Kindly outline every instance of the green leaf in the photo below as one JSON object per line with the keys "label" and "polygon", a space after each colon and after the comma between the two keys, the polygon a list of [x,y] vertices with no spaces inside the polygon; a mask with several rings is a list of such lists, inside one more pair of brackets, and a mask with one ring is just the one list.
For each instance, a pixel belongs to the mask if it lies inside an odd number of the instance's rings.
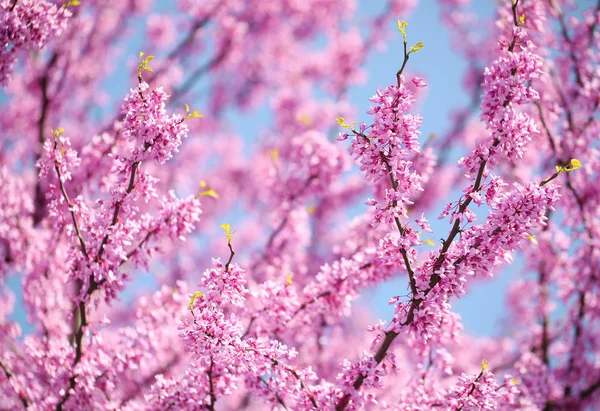
{"label": "green leaf", "polygon": [[424,44],[424,42],[419,42],[415,45],[410,47],[408,54],[409,53],[415,53],[419,51],[423,48]]}
{"label": "green leaf", "polygon": [[79,6],[81,5],[81,1],[79,0],[71,0],[69,1],[63,5],[63,8],[73,7],[75,6]]}
{"label": "green leaf", "polygon": [[153,56],[147,56],[144,60],[144,52],[140,52],[139,56],[138,71],[138,76],[141,77],[141,75],[144,70],[152,72],[153,71],[151,67],[147,64],[155,57]]}
{"label": "green leaf", "polygon": [[192,310],[193,310],[194,304],[197,298],[200,298],[204,296],[204,295],[202,292],[198,291],[194,293],[189,303],[189,309]]}
{"label": "green leaf", "polygon": [[402,20],[398,20],[397,23],[398,29],[399,31],[402,35],[405,43],[407,42],[407,38],[406,34],[405,29],[408,25],[408,24],[406,21]]}
{"label": "green leaf", "polygon": [[519,19],[519,25],[523,25],[525,21],[525,16],[526,15],[522,14]]}
{"label": "green leaf", "polygon": [[231,244],[231,242],[233,234],[235,234],[236,230],[235,229],[232,233],[230,224],[225,223],[221,225],[221,229],[222,227],[225,231],[225,234],[228,241],[228,244]]}
{"label": "green leaf", "polygon": [[489,364],[483,359],[482,360],[482,368],[481,366],[482,371],[485,371],[488,367]]}
{"label": "green leaf", "polygon": [[58,137],[62,134],[64,133],[64,129],[62,127],[55,130],[51,130],[51,133],[52,131],[54,137],[54,141],[56,142]]}
{"label": "green leaf", "polygon": [[218,193],[213,189],[211,188],[209,189],[208,189],[199,193],[198,192],[198,196],[207,196],[212,197],[216,199],[220,198],[219,197]]}
{"label": "green leaf", "polygon": [[[203,118],[204,116],[197,111],[199,110],[194,110],[192,113],[188,114],[184,117],[184,119],[197,118]],[[188,108],[186,104],[186,113],[188,110]]]}
{"label": "green leaf", "polygon": [[342,117],[337,117],[336,120],[341,127],[346,128],[352,130],[352,126],[348,125]]}
{"label": "green leaf", "polygon": [[568,165],[564,166],[556,166],[556,169],[557,173],[568,172],[582,168],[582,166],[581,162],[577,159],[571,159],[570,163]]}
{"label": "green leaf", "polygon": [[578,169],[582,167],[582,166],[581,162],[577,159],[571,159],[570,166],[571,167],[567,166],[567,171],[570,171]]}

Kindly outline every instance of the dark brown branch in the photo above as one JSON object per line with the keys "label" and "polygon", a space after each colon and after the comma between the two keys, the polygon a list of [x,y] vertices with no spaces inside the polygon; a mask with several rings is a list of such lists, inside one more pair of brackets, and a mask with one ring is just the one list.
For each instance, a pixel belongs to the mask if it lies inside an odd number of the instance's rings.
{"label": "dark brown branch", "polygon": [[[79,303],[76,311],[79,319],[79,324],[76,324],[76,329],[74,335],[76,356],[73,365],[73,369],[78,364],[82,357],[83,350],[82,346],[83,340],[84,328],[88,325],[85,298],[89,297],[97,290],[100,285],[96,280],[92,274],[89,278],[89,286],[84,297]],[[102,241],[94,261],[99,262],[102,258],[109,236],[110,231],[117,223],[122,204],[123,198],[115,203],[115,206],[111,223]],[[76,376],[74,373],[69,380],[69,389],[63,397],[56,407],[56,411],[62,411],[64,405],[71,395],[71,391],[74,391],[76,384]],[[128,185],[125,196],[129,195],[133,190],[135,186],[135,180],[137,169],[142,162],[138,161],[133,163]],[[145,149],[152,147],[153,143],[145,143]],[[87,251],[83,244],[84,255],[89,259]],[[143,94],[140,91],[141,100],[146,104]],[[60,180],[60,172],[57,165],[55,167]],[[67,195],[65,190],[62,195]],[[79,241],[83,241],[81,236]],[[76,225],[76,232],[78,230]],[[72,215],[74,216],[73,210]]]}
{"label": "dark brown branch", "polygon": [[[569,376],[574,369],[575,363],[575,356],[576,348],[579,343],[582,333],[583,325],[583,321],[585,314],[585,308],[586,302],[585,293],[584,289],[579,291],[578,305],[578,309],[573,340],[572,348],[570,354],[566,371],[566,375]],[[564,397],[569,397],[572,392],[572,386],[569,384],[567,384],[564,389]]]}
{"label": "dark brown branch", "polygon": [[[38,122],[38,143],[39,145],[35,160],[35,164],[41,158],[43,145],[45,141],[44,132],[45,134],[47,118],[51,100],[48,90],[49,84],[50,72],[56,64],[58,60],[58,53],[53,53],[46,67],[45,73],[40,80],[41,97],[40,116]],[[33,223],[34,227],[38,225],[45,216],[46,200],[42,190],[40,178],[38,177],[36,182],[34,198],[34,202]]]}
{"label": "dark brown branch", "polygon": [[230,251],[230,255],[228,260],[225,265],[225,272],[228,272],[229,268],[235,254],[235,252],[231,244],[231,241],[228,241],[228,247]]}
{"label": "dark brown branch", "polygon": [[[0,361],[0,367],[4,372],[7,379],[15,378],[14,377],[14,375],[6,364],[1,360]],[[30,404],[25,394],[26,393],[21,393],[15,392],[18,396],[24,408],[28,408]]]}
{"label": "dark brown branch", "polygon": [[210,404],[206,408],[210,411],[214,411],[215,409],[216,397],[214,389],[213,376],[213,368],[214,364],[212,356],[211,355],[210,362],[210,367],[207,373],[209,381],[210,393],[209,392],[210,398]]}
{"label": "dark brown branch", "polygon": [[[482,377],[484,373],[484,370],[482,369],[478,376],[477,376],[475,380],[471,385],[469,392],[467,393],[467,397],[471,396],[475,390],[477,385],[477,384]],[[457,411],[462,411],[463,407],[464,409],[464,404],[457,409]]]}
{"label": "dark brown branch", "polygon": [[591,385],[585,389],[579,394],[579,398],[583,400],[586,400],[599,389],[600,389],[600,379],[599,379]]}

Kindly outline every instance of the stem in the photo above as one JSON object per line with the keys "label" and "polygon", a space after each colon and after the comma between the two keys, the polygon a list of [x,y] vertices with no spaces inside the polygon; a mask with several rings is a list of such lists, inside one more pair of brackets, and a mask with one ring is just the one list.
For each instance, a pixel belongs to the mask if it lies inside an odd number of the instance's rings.
{"label": "stem", "polygon": [[[4,372],[7,379],[15,378],[14,377],[14,375],[6,364],[0,359],[0,367]],[[27,398],[24,393],[20,393],[16,391],[16,388],[15,391],[24,407],[24,408],[28,408],[30,404]]]}
{"label": "stem", "polygon": [[233,249],[230,241],[228,241],[228,247],[230,251],[230,255],[228,260],[226,264],[225,265],[225,272],[227,272],[229,271],[229,267],[232,261],[235,254],[235,252]]}
{"label": "stem", "polygon": [[178,100],[190,90],[205,74],[209,72],[223,61],[229,53],[231,49],[231,41],[228,41],[220,51],[208,61],[196,69],[192,73],[184,83],[173,91],[170,101],[172,103]]}
{"label": "stem", "polygon": [[[40,116],[38,122],[38,142],[40,147],[35,159],[35,164],[40,159],[42,151],[42,147],[45,141],[44,132],[46,128],[47,115],[51,100],[48,94],[48,85],[50,70],[54,67],[58,60],[58,54],[54,52],[46,67],[44,76],[40,80],[40,85],[42,97],[41,101]],[[41,182],[38,176],[36,183],[34,199],[33,226],[38,226],[45,216],[46,200],[43,192],[42,191]],[[13,7],[17,3],[15,0]]]}
{"label": "stem", "polygon": [[409,54],[411,54],[407,52],[407,43],[405,40],[403,44],[404,55],[404,59],[401,67],[397,73],[396,77],[397,79],[397,84],[399,88],[401,84],[401,77],[407,63],[409,59]]}
{"label": "stem", "polygon": [[[484,373],[484,370],[481,370],[480,374],[478,375],[473,383],[471,383],[471,387],[468,393],[467,392],[467,397],[471,396],[473,393],[479,380],[480,380]],[[457,409],[457,411],[461,411],[464,407],[464,404]]]}
{"label": "stem", "polygon": [[[89,286],[83,299],[79,302],[77,311],[75,316],[79,315],[79,323],[76,328],[74,335],[76,356],[73,364],[73,368],[78,364],[82,357],[83,350],[82,346],[84,330],[82,329],[88,325],[85,301],[85,297],[89,297],[104,281],[103,279],[99,284],[92,274],[89,278]],[[100,262],[105,249],[111,228],[116,225],[122,204],[123,198],[115,204],[112,220],[102,241],[97,254],[95,258],[95,262]],[[76,376],[74,373],[69,380],[69,389],[63,397],[56,407],[56,411],[62,411],[63,406],[70,397],[76,386]],[[129,182],[125,197],[131,193],[135,186],[135,180],[136,172],[141,162],[137,161],[132,166]],[[86,248],[78,228],[72,206],[70,205],[70,210],[83,253],[88,261],[90,259]],[[68,197],[60,178],[60,171],[57,164],[55,167],[61,183],[61,190],[68,203],[71,204]],[[150,143],[145,143],[146,150],[153,145]],[[140,91],[141,100],[146,104],[144,97]],[[55,140],[55,150],[57,146],[57,142]],[[139,80],[141,84],[141,78]]]}
{"label": "stem", "polygon": [[[310,392],[309,388],[304,382],[300,376],[294,368],[282,362],[276,358],[272,357],[261,352],[254,348],[248,346],[244,349],[246,350],[260,355],[264,358],[269,360],[275,366],[280,366],[286,371],[292,375],[298,382],[301,388],[305,391],[308,398],[311,403],[316,409],[320,409],[314,397]],[[221,344],[230,346],[238,350],[240,347],[231,342],[226,343],[219,339],[216,340]],[[210,338],[214,338],[211,334],[207,332],[203,333]],[[196,322],[196,319],[193,320]]]}
{"label": "stem", "polygon": [[214,363],[211,355],[210,362],[210,367],[207,373],[208,374],[210,390],[210,403],[207,407],[208,410],[213,411],[215,410],[216,396],[214,392],[213,375],[212,376]]}

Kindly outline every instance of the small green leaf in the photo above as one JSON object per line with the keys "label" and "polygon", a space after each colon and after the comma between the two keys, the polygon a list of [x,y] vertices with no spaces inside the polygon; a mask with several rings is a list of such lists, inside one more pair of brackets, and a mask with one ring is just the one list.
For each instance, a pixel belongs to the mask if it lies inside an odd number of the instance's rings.
{"label": "small green leaf", "polygon": [[352,126],[348,125],[342,117],[337,117],[336,120],[341,127],[346,128],[352,130]]}
{"label": "small green leaf", "polygon": [[538,241],[535,235],[530,235],[527,237],[533,244],[538,245]]}
{"label": "small green leaf", "polygon": [[405,44],[407,40],[405,29],[408,25],[407,21],[399,20],[397,21],[398,31],[402,34]]}
{"label": "small green leaf", "polygon": [[[204,116],[197,111],[199,110],[195,110],[191,113],[187,114],[184,118],[184,119],[197,118],[203,118]],[[188,109],[186,104],[186,112],[188,112]]]}
{"label": "small green leaf", "polygon": [[519,19],[519,25],[523,25],[525,21],[525,16],[526,15],[522,14]]}
{"label": "small green leaf", "polygon": [[51,133],[52,131],[54,137],[54,141],[56,142],[58,137],[62,134],[64,133],[64,129],[62,127],[55,130],[51,130]]}
{"label": "small green leaf", "polygon": [[233,234],[235,234],[236,230],[235,229],[232,233],[230,224],[225,223],[221,225],[221,229],[222,227],[225,231],[225,234],[228,241],[228,244],[231,244],[231,242]]}
{"label": "small green leaf", "polygon": [[424,42],[419,42],[413,46],[411,46],[408,53],[415,53],[421,50],[424,46]]}
{"label": "small green leaf", "polygon": [[557,173],[568,172],[582,168],[582,166],[581,162],[577,159],[571,159],[570,163],[568,165],[564,166],[556,166],[556,169]]}
{"label": "small green leaf", "polygon": [[581,162],[577,159],[571,159],[570,166],[569,168],[567,165],[568,170],[566,171],[570,171],[578,169],[582,167],[582,166]]}
{"label": "small green leaf", "polygon": [[63,8],[73,7],[75,6],[79,6],[81,5],[81,1],[79,0],[71,0],[69,1],[63,5]]}
{"label": "small green leaf", "polygon": [[194,293],[189,303],[189,309],[192,310],[193,310],[194,304],[197,298],[200,298],[204,296],[204,295],[202,292],[198,291]]}
{"label": "small green leaf", "polygon": [[288,273],[286,277],[286,285],[290,285],[292,284],[292,280],[293,276],[292,273]]}
{"label": "small green leaf", "polygon": [[218,193],[213,189],[211,188],[209,189],[208,189],[199,193],[198,192],[198,196],[207,196],[212,197],[216,199],[220,198],[219,197]]}
{"label": "small green leaf", "polygon": [[424,240],[422,240],[422,243],[427,245],[434,246],[435,244],[436,243],[432,240],[428,239]]}
{"label": "small green leaf", "polygon": [[488,367],[489,364],[483,359],[482,360],[482,371],[485,371]]}
{"label": "small green leaf", "polygon": [[153,56],[147,56],[144,60],[144,53],[140,52],[139,56],[138,71],[138,76],[141,77],[141,75],[144,70],[149,71],[153,71],[151,67],[147,64],[155,57]]}

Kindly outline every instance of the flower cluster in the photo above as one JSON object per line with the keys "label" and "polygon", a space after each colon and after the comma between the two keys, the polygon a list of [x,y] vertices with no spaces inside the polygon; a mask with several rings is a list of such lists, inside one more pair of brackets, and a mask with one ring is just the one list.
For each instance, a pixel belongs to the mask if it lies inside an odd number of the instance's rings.
{"label": "flower cluster", "polygon": [[[440,0],[442,19],[468,67],[463,83],[472,101],[449,116],[450,125],[431,117],[435,133],[423,141],[416,104],[428,86],[409,63],[425,45],[408,38],[408,21],[397,21],[405,56],[391,86],[380,89],[370,101],[369,122],[349,125],[339,116],[353,116],[352,87],[362,80],[369,54],[386,39],[387,22],[418,3],[413,0],[388,0],[375,15],[361,15],[366,3],[352,0],[276,0],[178,1],[176,7],[153,6],[151,1],[0,0],[0,84],[6,84],[0,106],[0,409],[216,410],[221,409],[401,409],[592,409],[600,400],[599,274],[600,193],[595,182],[600,177],[598,47],[600,24],[596,6],[569,7],[574,1],[507,1],[496,4],[495,23],[474,20],[468,0]],[[494,338],[468,335],[470,317],[464,327],[455,302],[515,259],[504,315]],[[136,86],[116,105],[105,87],[117,49],[143,18],[143,44],[163,59],[139,54]],[[374,295],[394,312],[390,321],[378,320],[361,304]],[[253,130],[254,123],[236,124],[269,104],[272,121],[267,130]],[[451,221],[430,226],[428,218],[452,191],[460,194],[441,213]],[[172,112],[185,102],[205,105],[206,120],[195,122],[199,111]],[[344,131],[339,140],[351,138],[347,148],[331,141],[335,117]],[[224,227],[228,243],[212,236]],[[26,50],[31,58],[17,65]],[[455,166],[463,148],[468,154]],[[486,301],[481,314],[494,307]],[[525,150],[535,138],[536,150]],[[350,156],[358,166],[349,171]]]}
{"label": "flower cluster", "polygon": [[3,0],[0,4],[0,48],[0,84],[6,85],[12,72],[17,58],[17,54],[31,48],[43,48],[50,38],[60,35],[66,27],[68,19],[73,14],[64,7],[59,7],[51,2],[44,0]]}
{"label": "flower cluster", "polygon": [[[376,192],[383,192],[383,200],[372,199],[366,203],[376,209],[373,218],[374,227],[383,222],[390,224],[399,223],[401,217],[407,218],[406,209],[412,202],[412,197],[422,190],[420,183],[421,177],[412,168],[411,154],[418,154],[420,150],[420,145],[418,141],[421,118],[417,115],[407,113],[414,101],[414,97],[404,84],[403,79],[399,86],[390,86],[382,91],[378,91],[376,95],[370,99],[373,104],[369,112],[374,118],[371,128],[361,123],[360,131],[355,132],[355,137],[352,143],[351,152],[360,165],[360,169],[365,173],[367,179],[376,183]],[[345,133],[341,138],[345,138]]]}
{"label": "flower cluster", "polygon": [[15,178],[6,167],[0,167],[0,283],[2,282],[6,271],[5,265],[14,264],[15,266],[25,268],[26,255],[29,238],[27,215],[33,211],[33,204],[30,197],[23,194],[23,188],[22,181]]}
{"label": "flower cluster", "polygon": [[[369,354],[365,352],[362,359],[358,362],[354,363],[344,359],[343,370],[337,377],[338,385],[341,389],[337,396],[342,397],[347,405],[347,409],[356,410],[364,408],[367,404],[372,403],[377,404],[376,397],[367,390],[372,389],[381,389],[383,386],[382,378],[386,373],[385,367],[377,368],[378,364]],[[363,389],[358,393],[353,386],[357,378],[363,379]]]}
{"label": "flower cluster", "polygon": [[[429,338],[440,330],[442,320],[449,310],[448,300],[450,296],[459,296],[465,293],[465,285],[471,276],[492,276],[494,267],[509,259],[512,252],[518,247],[520,242],[545,224],[547,210],[552,208],[559,198],[557,186],[530,184],[524,187],[516,183],[513,189],[499,198],[486,222],[469,228],[462,231],[460,240],[451,246],[445,254],[441,255],[433,253],[415,272],[416,286],[420,293],[417,297],[425,299],[411,326],[417,333]],[[408,305],[398,311],[394,321],[396,331],[400,332],[410,310]]]}
{"label": "flower cluster", "polygon": [[54,137],[45,141],[43,147],[44,153],[37,165],[40,170],[39,175],[42,179],[50,173],[54,173],[56,167],[58,175],[61,184],[72,179],[72,171],[79,167],[81,160],[78,156],[77,152],[72,148],[70,138],[63,135],[63,130],[60,129],[54,132]]}
{"label": "flower cluster", "polygon": [[448,392],[441,406],[443,409],[462,410],[492,410],[497,408],[502,395],[497,392],[499,387],[493,374],[488,371],[484,370],[477,375],[473,375],[469,376],[464,374],[459,377],[457,385]]}
{"label": "flower cluster", "polygon": [[[470,156],[461,159],[461,164],[465,169],[466,176],[474,180],[482,162],[487,162],[491,168],[500,159],[515,163],[523,157],[526,145],[531,141],[533,135],[539,133],[536,123],[528,114],[518,110],[518,106],[539,100],[539,93],[529,85],[532,80],[536,79],[541,75],[543,65],[540,57],[534,53],[535,48],[529,41],[516,46],[517,50],[511,48],[503,50],[501,54],[484,72],[484,80],[482,86],[481,119],[485,124],[490,136],[485,140],[479,142],[476,148]],[[524,31],[516,29],[515,34],[515,40],[524,38]]]}
{"label": "flower cluster", "polygon": [[299,202],[311,195],[321,195],[327,192],[338,178],[346,167],[346,159],[343,153],[337,146],[328,140],[325,134],[312,130],[300,134],[284,142],[277,148],[270,151],[273,162],[273,167],[271,171],[271,177],[268,186],[272,196],[285,208],[293,200]]}
{"label": "flower cluster", "polygon": [[162,164],[171,158],[181,144],[183,138],[187,136],[188,128],[182,116],[177,114],[169,116],[166,111],[166,103],[168,96],[161,87],[150,91],[148,83],[142,82],[139,86],[131,90],[129,95],[125,99],[122,110],[125,116],[123,122],[123,135],[128,139],[137,143],[130,157],[127,158],[129,164],[149,160]]}

